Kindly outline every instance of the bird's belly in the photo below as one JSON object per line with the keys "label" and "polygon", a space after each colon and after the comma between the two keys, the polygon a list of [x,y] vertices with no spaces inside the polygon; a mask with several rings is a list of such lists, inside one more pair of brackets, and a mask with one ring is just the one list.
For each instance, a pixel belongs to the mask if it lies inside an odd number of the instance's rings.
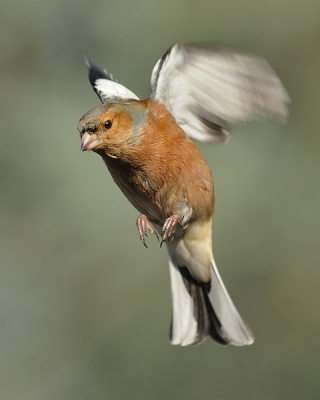
{"label": "bird's belly", "polygon": [[187,267],[193,278],[201,282],[208,282],[211,278],[211,268],[213,259],[212,248],[212,238],[211,229],[212,223],[211,218],[205,221],[199,221],[191,223],[185,231],[183,237],[177,237],[171,242],[166,243],[169,254],[173,262],[180,267]]}
{"label": "bird's belly", "polygon": [[160,208],[154,201],[154,194],[139,182],[134,179],[130,178],[126,179],[118,174],[114,174],[110,171],[114,181],[129,201],[140,213],[145,215],[150,218],[153,218],[158,220],[162,220],[162,213]]}

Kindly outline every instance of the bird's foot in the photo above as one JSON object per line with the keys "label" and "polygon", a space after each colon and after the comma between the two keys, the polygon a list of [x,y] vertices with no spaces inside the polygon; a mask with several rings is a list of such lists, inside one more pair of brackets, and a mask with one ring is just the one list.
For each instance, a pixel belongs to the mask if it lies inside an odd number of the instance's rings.
{"label": "bird's foot", "polygon": [[155,234],[159,242],[159,237],[156,231],[150,223],[150,222],[159,223],[157,222],[159,221],[148,218],[146,215],[142,214],[137,218],[136,223],[140,239],[147,249],[147,245],[145,241],[145,237],[148,237],[147,233],[147,229],[148,230],[150,234]]}
{"label": "bird's foot", "polygon": [[162,229],[162,240],[160,244],[160,248],[166,240],[172,241],[173,240],[177,225],[177,224],[181,222],[181,218],[177,215],[172,215],[172,216],[166,219]]}

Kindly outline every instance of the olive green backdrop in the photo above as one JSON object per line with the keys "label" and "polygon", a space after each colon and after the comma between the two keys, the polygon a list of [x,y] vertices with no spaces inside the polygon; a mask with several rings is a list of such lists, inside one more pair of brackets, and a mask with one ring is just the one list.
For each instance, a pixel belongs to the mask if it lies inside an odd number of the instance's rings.
{"label": "olive green backdrop", "polygon": [[[228,400],[233,399],[320,399],[320,270],[319,265],[320,173],[320,2],[316,0],[279,1],[229,0],[206,1],[166,0],[109,1],[12,0],[0,3],[0,128],[0,230],[1,235],[0,266],[0,398],[5,400],[196,399]],[[256,342],[248,348],[220,347],[209,340],[199,347],[172,347],[168,341],[171,306],[166,251],[160,248],[154,237],[148,237],[148,250],[140,243],[135,226],[136,212],[116,187],[99,157],[91,152],[80,154],[77,123],[81,116],[99,103],[88,82],[83,56],[87,54],[97,63],[111,72],[125,85],[142,97],[147,97],[151,71],[156,61],[172,43],[190,40],[209,40],[231,44],[266,57],[282,79],[291,97],[290,117],[287,125],[255,123],[233,128],[233,137],[227,145],[201,147],[213,171],[216,189],[216,209],[213,229],[215,258],[227,286],[237,306],[255,334]]]}

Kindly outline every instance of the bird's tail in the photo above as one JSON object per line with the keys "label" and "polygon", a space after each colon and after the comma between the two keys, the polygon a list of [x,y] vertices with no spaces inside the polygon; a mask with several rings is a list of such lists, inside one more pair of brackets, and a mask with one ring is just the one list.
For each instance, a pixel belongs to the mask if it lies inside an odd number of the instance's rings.
{"label": "bird's tail", "polygon": [[223,345],[230,344],[240,346],[253,344],[254,339],[253,334],[242,319],[235,307],[224,285],[214,261],[212,261],[212,276],[211,281],[204,283],[196,281],[190,274],[187,268],[175,265],[169,256],[169,264],[171,281],[172,301],[173,306],[172,315],[170,338],[172,344],[178,344],[183,346],[200,344],[207,336],[211,336],[214,340]]}

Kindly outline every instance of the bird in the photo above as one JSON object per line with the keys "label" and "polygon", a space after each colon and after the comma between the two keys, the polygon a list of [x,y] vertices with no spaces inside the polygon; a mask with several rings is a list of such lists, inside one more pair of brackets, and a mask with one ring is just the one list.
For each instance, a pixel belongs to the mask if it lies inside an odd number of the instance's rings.
{"label": "bird", "polygon": [[215,195],[212,174],[205,159],[194,140],[206,143],[226,143],[230,137],[229,125],[268,119],[285,123],[288,113],[289,95],[277,75],[265,59],[230,46],[218,44],[176,43],[168,49],[158,61],[152,71],[149,97],[142,99],[116,80],[110,73],[97,67],[90,59],[86,58],[90,83],[102,103],[86,113],[78,123],[82,151],[90,150],[101,156],[114,181],[139,213],[136,223],[139,237],[145,247],[147,234],[154,234],[167,249],[171,284],[172,312],[170,331],[170,342],[175,345],[200,345],[208,336],[221,345],[245,346],[254,343],[253,333],[238,312],[223,282],[214,260],[212,246],[212,222]]}

